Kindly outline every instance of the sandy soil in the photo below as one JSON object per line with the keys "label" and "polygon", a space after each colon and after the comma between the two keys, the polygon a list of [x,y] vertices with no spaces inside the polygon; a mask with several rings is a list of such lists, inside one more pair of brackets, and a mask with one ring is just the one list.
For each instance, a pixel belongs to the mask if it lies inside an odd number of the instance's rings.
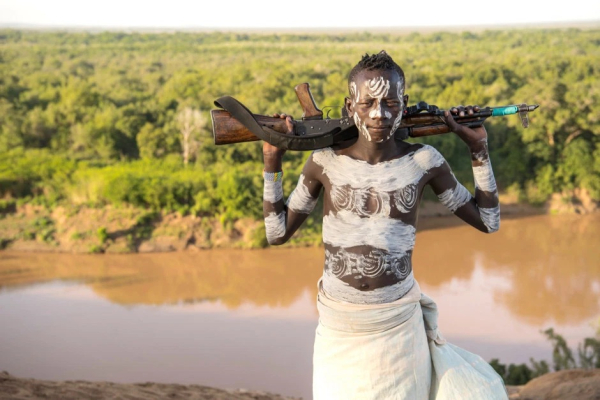
{"label": "sandy soil", "polygon": [[69,381],[60,382],[18,378],[11,375],[4,370],[0,375],[0,399],[7,400],[34,399],[69,400],[96,399],[100,400],[113,399],[141,400],[164,399],[215,400],[294,400],[295,398],[282,396],[271,393],[239,389],[230,391],[205,386],[193,385],[147,383],[129,384],[121,384],[105,382]]}

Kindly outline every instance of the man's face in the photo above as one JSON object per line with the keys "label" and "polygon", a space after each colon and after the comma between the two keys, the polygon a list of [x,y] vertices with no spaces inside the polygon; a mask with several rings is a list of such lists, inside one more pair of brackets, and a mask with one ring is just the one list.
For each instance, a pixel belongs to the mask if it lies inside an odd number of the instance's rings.
{"label": "man's face", "polygon": [[347,101],[347,108],[359,131],[367,140],[377,143],[382,143],[392,138],[401,121],[403,106],[404,82],[396,71],[360,71],[350,85],[350,97]]}

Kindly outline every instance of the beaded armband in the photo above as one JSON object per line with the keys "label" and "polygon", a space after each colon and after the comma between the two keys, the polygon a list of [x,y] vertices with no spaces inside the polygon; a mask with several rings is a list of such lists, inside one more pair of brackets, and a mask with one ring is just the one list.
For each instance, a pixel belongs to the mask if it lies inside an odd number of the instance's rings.
{"label": "beaded armband", "polygon": [[282,181],[283,173],[282,171],[276,172],[269,172],[263,171],[263,177],[265,181],[276,182],[278,181]]}

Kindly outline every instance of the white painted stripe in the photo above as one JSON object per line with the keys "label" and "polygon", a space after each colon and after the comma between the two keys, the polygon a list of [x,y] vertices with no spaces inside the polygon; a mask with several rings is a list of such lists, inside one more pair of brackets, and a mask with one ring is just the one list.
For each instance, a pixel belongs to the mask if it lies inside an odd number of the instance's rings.
{"label": "white painted stripe", "polygon": [[282,181],[275,181],[277,182],[269,181],[265,181],[264,184],[263,199],[274,204],[278,201],[283,199],[283,194]]}
{"label": "white painted stripe", "polygon": [[358,189],[366,189],[371,188],[376,192],[392,192],[412,184],[416,184],[428,170],[442,165],[445,161],[442,155],[431,146],[426,145],[415,152],[400,158],[371,165],[361,160],[356,160],[344,155],[337,156],[330,147],[313,152],[313,160],[323,168],[323,172],[333,185],[342,186],[346,185]]}
{"label": "white painted stripe", "polygon": [[455,189],[448,189],[439,195],[438,196],[440,202],[454,213],[458,209],[471,200],[472,196],[470,192],[458,181]]}
{"label": "white painted stripe", "polygon": [[493,208],[479,208],[479,212],[482,220],[484,224],[487,228],[489,233],[495,232],[499,230],[500,224],[500,207],[498,206]]}
{"label": "white painted stripe", "polygon": [[404,296],[413,286],[415,281],[412,270],[407,278],[395,284],[380,288],[368,291],[362,291],[355,288],[342,281],[326,270],[323,275],[322,284],[323,290],[333,299],[344,301],[351,303],[366,304],[375,304],[392,302]]}
{"label": "white painted stripe", "polygon": [[333,215],[325,215],[323,221],[323,241],[333,246],[345,248],[364,245],[396,253],[406,253],[414,247],[416,229],[411,225],[406,224],[399,220],[383,216],[379,216],[367,218],[362,218],[349,211],[342,210]]}
{"label": "white painted stripe", "polygon": [[297,213],[304,214],[309,214],[314,208],[317,202],[318,198],[313,198],[310,193],[308,189],[304,183],[305,178],[302,173],[299,178],[297,186],[291,194],[287,200],[287,204],[288,208]]}
{"label": "white painted stripe", "polygon": [[277,239],[283,237],[286,232],[286,215],[285,211],[278,214],[274,212],[270,213],[265,219],[265,226],[267,241],[271,244]]}
{"label": "white painted stripe", "polygon": [[481,161],[484,163],[480,166],[473,167],[473,170],[475,185],[477,189],[488,192],[493,192],[497,191],[496,181],[495,180],[490,160],[488,159]]}

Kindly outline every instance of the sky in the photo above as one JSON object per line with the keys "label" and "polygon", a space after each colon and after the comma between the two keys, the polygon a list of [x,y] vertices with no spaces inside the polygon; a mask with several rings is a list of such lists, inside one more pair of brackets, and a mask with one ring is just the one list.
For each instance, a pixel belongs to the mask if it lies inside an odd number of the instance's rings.
{"label": "sky", "polygon": [[478,1],[469,2],[457,0],[392,0],[369,1],[303,0],[292,1],[280,0],[228,0],[102,0],[0,0],[0,25],[7,26],[37,25],[43,27],[101,28],[120,29],[152,28],[159,29],[288,28],[387,28],[489,26],[516,24],[539,24],[567,22],[594,22],[600,26],[600,0],[543,1],[533,0],[503,0],[497,3]]}

